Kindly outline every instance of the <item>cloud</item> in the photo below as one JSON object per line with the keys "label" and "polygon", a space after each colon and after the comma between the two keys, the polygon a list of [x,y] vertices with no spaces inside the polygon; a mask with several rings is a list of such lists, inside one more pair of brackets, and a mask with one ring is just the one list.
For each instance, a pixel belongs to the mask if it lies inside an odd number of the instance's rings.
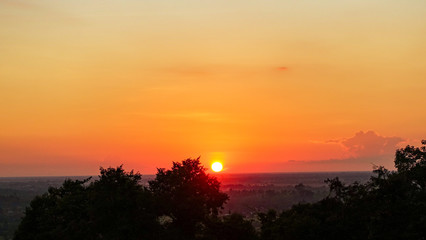
{"label": "cloud", "polygon": [[395,136],[382,136],[371,130],[366,132],[362,131],[357,132],[353,137],[348,138],[332,139],[324,141],[310,141],[315,144],[332,145],[339,146],[341,150],[344,154],[345,158],[368,157],[372,156],[389,155],[393,155],[397,148],[401,147],[402,143],[407,143],[407,140],[403,138]]}
{"label": "cloud", "polygon": [[278,67],[277,70],[282,71],[288,70],[288,67],[282,66],[280,67]]}
{"label": "cloud", "polygon": [[355,157],[363,157],[383,155],[392,155],[398,147],[398,143],[399,144],[405,141],[405,139],[398,137],[391,137],[381,136],[373,131],[369,131],[365,132],[361,131],[356,133],[353,137],[341,141],[342,146],[350,153]]}
{"label": "cloud", "polygon": [[224,117],[218,114],[209,112],[187,112],[183,113],[177,113],[164,115],[167,117],[174,118],[186,119],[191,120],[206,121],[210,122],[223,121],[225,120]]}
{"label": "cloud", "polygon": [[188,112],[166,113],[154,113],[134,112],[128,112],[129,115],[144,116],[152,118],[172,119],[177,120],[189,120],[193,121],[210,122],[230,122],[231,120],[221,114],[212,112]]}
{"label": "cloud", "polygon": [[170,67],[161,69],[161,71],[172,74],[183,76],[193,76],[197,77],[200,76],[212,75],[215,71],[206,67],[180,67],[174,66],[176,67]]}
{"label": "cloud", "polygon": [[244,76],[248,75],[252,76],[254,74],[259,75],[270,74],[272,70],[272,72],[284,72],[289,70],[290,68],[286,66],[271,66],[247,65],[240,64],[230,65],[209,64],[205,65],[201,64],[202,65],[178,65],[161,67],[153,69],[153,71],[180,76],[187,77],[201,77],[208,76],[229,75],[233,75]]}
{"label": "cloud", "polygon": [[328,150],[331,157],[328,159],[321,159],[309,161],[299,162],[301,164],[308,164],[316,169],[322,169],[318,166],[324,166],[324,171],[327,166],[332,169],[351,170],[371,169],[371,167],[375,165],[382,166],[389,168],[393,168],[393,160],[396,149],[409,142],[406,139],[395,136],[383,136],[371,130],[366,132],[362,131],[357,132],[353,137],[334,139],[323,141],[310,141],[319,148],[328,149],[324,146],[329,146]]}

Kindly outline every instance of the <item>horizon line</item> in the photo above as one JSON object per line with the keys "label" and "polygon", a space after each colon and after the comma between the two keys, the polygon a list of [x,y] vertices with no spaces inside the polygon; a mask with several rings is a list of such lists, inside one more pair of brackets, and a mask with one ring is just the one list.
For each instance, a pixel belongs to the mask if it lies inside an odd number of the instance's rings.
{"label": "horizon line", "polygon": [[[279,172],[241,172],[225,173],[221,172],[217,173],[209,172],[208,174],[214,175],[215,176],[227,174],[233,174],[237,175],[248,174],[293,174],[314,173],[364,173],[369,172],[373,173],[373,171],[360,171],[362,170],[356,171],[311,171]],[[60,177],[64,178],[69,177],[95,177],[100,175],[30,175],[28,176],[0,176],[0,179],[11,178],[35,178]],[[143,176],[154,176],[157,174],[140,174]]]}

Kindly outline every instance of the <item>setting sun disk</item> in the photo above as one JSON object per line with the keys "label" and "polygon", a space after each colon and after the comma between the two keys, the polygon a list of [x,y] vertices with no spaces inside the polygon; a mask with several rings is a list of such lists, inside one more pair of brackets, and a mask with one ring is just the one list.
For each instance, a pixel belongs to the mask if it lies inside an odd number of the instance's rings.
{"label": "setting sun disk", "polygon": [[218,172],[222,171],[223,167],[222,163],[218,162],[214,162],[211,166],[211,168],[214,172]]}

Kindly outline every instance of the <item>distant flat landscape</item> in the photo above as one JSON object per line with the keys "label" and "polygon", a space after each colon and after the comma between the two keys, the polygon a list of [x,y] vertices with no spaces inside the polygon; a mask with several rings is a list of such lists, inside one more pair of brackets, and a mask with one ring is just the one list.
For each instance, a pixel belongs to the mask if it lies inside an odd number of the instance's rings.
{"label": "distant flat landscape", "polygon": [[[339,179],[348,184],[356,181],[363,182],[367,181],[373,172],[363,171],[355,172],[315,172],[283,173],[228,173],[210,174],[217,177],[222,184],[222,187],[227,188],[231,185],[258,186],[265,186],[269,185],[280,186],[291,186],[301,183],[312,187],[325,186],[324,179],[338,177]],[[32,192],[46,191],[49,186],[57,187],[61,185],[65,179],[82,180],[91,176],[51,176],[47,177],[39,176],[35,177],[0,177],[0,189],[13,189],[26,190]],[[155,175],[142,175],[142,184],[147,184],[149,180],[154,179]],[[95,178],[98,176],[93,176],[91,177]]]}
{"label": "distant flat landscape", "polygon": [[[368,172],[303,172],[301,173],[251,173],[231,174],[225,173],[213,174],[221,183],[221,189],[231,197],[223,210],[224,213],[235,211],[253,217],[257,211],[272,209],[281,210],[290,208],[294,204],[301,202],[315,202],[329,194],[324,179],[337,177],[347,184],[357,181],[364,182],[368,180],[372,173]],[[7,231],[9,236],[19,222],[26,208],[34,197],[46,193],[49,187],[60,187],[65,179],[82,180],[91,176],[56,176],[54,177],[0,177],[0,222],[7,223],[0,226],[0,236],[5,235]],[[156,175],[142,175],[142,179],[141,184],[148,185],[148,181],[153,180]],[[94,180],[98,176],[92,176]]]}

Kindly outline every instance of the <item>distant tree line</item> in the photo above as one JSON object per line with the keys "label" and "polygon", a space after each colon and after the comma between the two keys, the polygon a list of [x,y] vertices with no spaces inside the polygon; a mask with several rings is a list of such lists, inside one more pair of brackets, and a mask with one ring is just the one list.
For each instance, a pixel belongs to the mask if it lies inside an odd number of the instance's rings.
{"label": "distant tree line", "polygon": [[[101,168],[99,178],[95,180],[66,180],[60,188],[49,188],[48,192],[35,198],[27,209],[14,238],[15,240],[84,239],[109,239],[196,240],[208,240],[259,239],[263,240],[342,239],[426,239],[426,141],[422,140],[422,147],[407,146],[396,151],[395,162],[396,171],[391,171],[379,166],[373,171],[375,175],[367,182],[363,184],[356,182],[347,186],[337,178],[326,180],[329,187],[329,195],[316,203],[301,203],[281,212],[272,210],[258,213],[258,225],[255,229],[252,221],[237,213],[219,214],[230,196],[220,191],[220,182],[214,177],[208,175],[198,159],[190,159],[180,162],[174,162],[171,170],[159,169],[155,179],[149,182],[149,186],[140,185],[141,176],[139,173],[127,172],[121,166],[116,168]],[[297,186],[301,192],[305,191],[304,185]]]}

